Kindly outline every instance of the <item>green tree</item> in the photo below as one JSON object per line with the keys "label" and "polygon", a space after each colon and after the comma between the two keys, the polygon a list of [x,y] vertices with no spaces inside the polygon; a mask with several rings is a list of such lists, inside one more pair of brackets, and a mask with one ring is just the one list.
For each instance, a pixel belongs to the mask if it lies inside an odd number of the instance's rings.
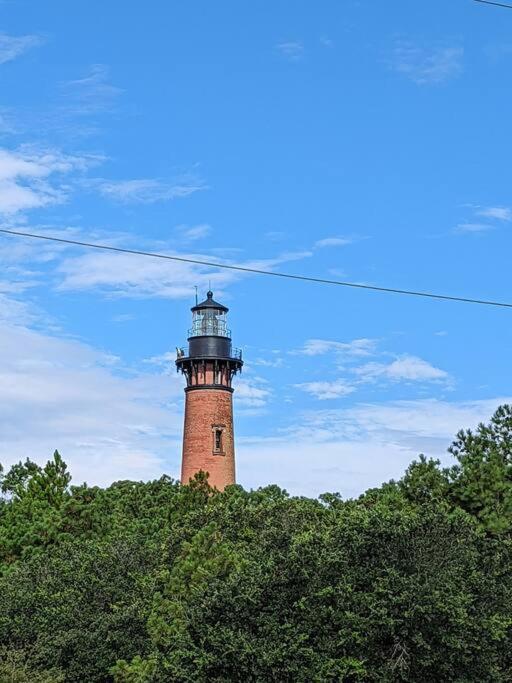
{"label": "green tree", "polygon": [[24,555],[55,542],[60,532],[61,508],[69,496],[69,484],[71,478],[59,453],[55,451],[53,458],[42,468],[29,460],[15,465],[2,477],[1,490],[9,502],[0,508],[0,570],[4,569]]}
{"label": "green tree", "polygon": [[27,662],[27,655],[22,651],[0,649],[0,681],[3,683],[65,683],[64,673],[55,669],[41,670],[34,670]]}
{"label": "green tree", "polygon": [[250,493],[235,485],[221,493],[212,491],[202,473],[187,487],[165,477],[148,483],[119,481],[106,488],[70,485],[70,476],[58,453],[44,468],[26,460],[0,476],[0,681],[119,683],[241,682],[318,683],[333,681],[503,683],[512,679],[512,516],[510,508],[511,408],[505,406],[475,432],[460,432],[451,450],[458,463],[448,470],[420,455],[401,478],[368,491],[358,499],[345,501],[337,494],[325,494],[317,500],[291,496],[274,485]]}
{"label": "green tree", "polygon": [[148,657],[120,662],[114,670],[117,681],[155,682],[172,681],[277,681],[281,682],[332,681],[507,681],[510,665],[511,570],[510,543],[502,543],[499,549],[464,511],[452,513],[434,504],[399,510],[387,508],[382,502],[369,508],[355,503],[327,506],[316,501],[287,497],[284,492],[271,488],[249,494],[236,489],[213,497],[209,505],[210,524],[196,535],[162,577],[163,585],[154,601],[148,625],[150,640]]}
{"label": "green tree", "polygon": [[498,408],[488,425],[480,424],[475,432],[468,430],[460,432],[449,450],[459,463],[452,471],[454,501],[477,518],[485,528],[494,533],[510,531],[512,527],[512,406],[505,405]]}

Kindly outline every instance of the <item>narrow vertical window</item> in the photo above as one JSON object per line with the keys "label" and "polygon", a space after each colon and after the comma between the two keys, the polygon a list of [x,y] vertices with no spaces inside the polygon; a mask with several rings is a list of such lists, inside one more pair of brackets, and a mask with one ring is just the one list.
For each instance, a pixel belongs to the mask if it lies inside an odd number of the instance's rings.
{"label": "narrow vertical window", "polygon": [[224,452],[223,443],[223,428],[214,427],[213,432],[213,452],[216,454],[221,454]]}
{"label": "narrow vertical window", "polygon": [[222,431],[220,430],[216,430],[215,435],[215,447],[217,452],[223,451],[222,450]]}

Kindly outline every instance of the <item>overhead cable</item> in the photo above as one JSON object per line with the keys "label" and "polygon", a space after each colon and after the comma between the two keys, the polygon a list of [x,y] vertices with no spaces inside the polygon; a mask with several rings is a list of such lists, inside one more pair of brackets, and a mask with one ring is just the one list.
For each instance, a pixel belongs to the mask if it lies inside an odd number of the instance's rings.
{"label": "overhead cable", "polygon": [[430,292],[402,289],[314,277],[266,270],[205,260],[118,247],[90,242],[81,241],[14,230],[0,229],[0,233],[12,236],[26,237],[36,239],[101,250],[161,259],[241,272],[322,284],[326,284],[358,289],[397,294],[441,300],[506,308],[512,308],[512,303],[500,301],[472,298],[441,294]]}
{"label": "overhead cable", "polygon": [[491,5],[504,8],[512,9],[512,5],[499,2],[496,2],[492,0],[474,0],[475,2],[479,2],[479,3]]}

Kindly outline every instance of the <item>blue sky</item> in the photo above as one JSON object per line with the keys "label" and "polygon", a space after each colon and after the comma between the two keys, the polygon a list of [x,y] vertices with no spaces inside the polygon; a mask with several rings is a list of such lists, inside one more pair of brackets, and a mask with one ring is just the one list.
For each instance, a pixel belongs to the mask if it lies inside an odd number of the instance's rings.
{"label": "blue sky", "polygon": [[[369,1],[188,2],[119,3],[4,0],[0,5],[0,222],[3,227],[281,271],[379,285],[511,301],[510,270],[512,199],[509,180],[511,99],[508,85],[512,60],[512,13],[466,0],[376,3]],[[351,496],[399,474],[420,451],[450,461],[445,452],[455,431],[487,417],[510,393],[511,314],[506,310],[424,300],[283,280],[6,237],[0,237],[0,461],[7,465],[25,456],[42,462],[58,447],[78,480],[104,484],[119,478],[142,479],[179,472],[183,383],[174,371],[174,347],[185,343],[195,285],[204,293],[210,280],[216,297],[230,307],[234,344],[243,348],[246,366],[235,391],[238,479],[247,488],[274,482],[295,493],[313,495],[329,490]]]}

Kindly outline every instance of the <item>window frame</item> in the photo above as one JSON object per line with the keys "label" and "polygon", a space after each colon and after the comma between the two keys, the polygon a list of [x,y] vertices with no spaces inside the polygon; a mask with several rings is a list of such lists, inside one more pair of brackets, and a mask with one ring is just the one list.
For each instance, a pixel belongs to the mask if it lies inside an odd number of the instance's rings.
{"label": "window frame", "polygon": [[214,455],[224,455],[225,451],[224,438],[225,426],[221,425],[212,425],[213,444],[213,448],[212,450]]}

